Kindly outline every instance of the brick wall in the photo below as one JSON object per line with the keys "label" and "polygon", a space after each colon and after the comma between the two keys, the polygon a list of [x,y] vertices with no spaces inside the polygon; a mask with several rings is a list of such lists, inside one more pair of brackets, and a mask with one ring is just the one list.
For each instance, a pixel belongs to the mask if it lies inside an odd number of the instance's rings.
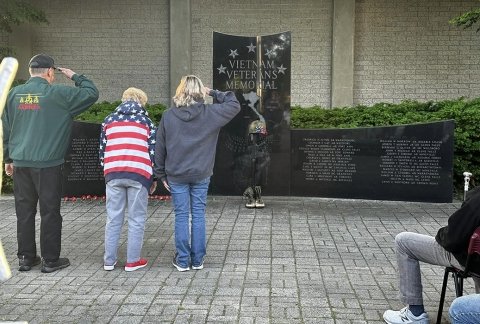
{"label": "brick wall", "polygon": [[405,99],[415,99],[420,101],[450,99],[462,96],[469,97],[478,97],[480,93],[480,34],[475,33],[475,29],[464,29],[449,25],[448,20],[461,13],[479,7],[478,1],[443,0],[424,0],[420,1],[410,0],[356,0],[355,66],[354,71],[354,102],[366,104],[378,102],[398,102]]}
{"label": "brick wall", "polygon": [[[100,90],[100,101],[111,101],[120,99],[123,91],[131,85],[142,89],[148,94],[150,103],[169,102],[169,45],[168,0],[145,0],[129,1],[89,0],[75,1],[49,0],[42,2],[41,8],[45,11],[50,24],[35,26],[33,32],[33,52],[46,52],[53,56],[58,65],[68,67],[91,78]],[[59,75],[56,80],[60,82],[65,79]]]}
{"label": "brick wall", "polygon": [[[438,100],[463,96],[470,98],[480,96],[480,34],[473,29],[464,30],[449,25],[447,20],[458,14],[480,6],[477,0],[356,0],[356,12],[354,58],[354,103],[398,102],[404,99]],[[60,0],[45,0],[41,5],[51,24],[35,26],[32,31],[33,52],[45,52],[51,54],[58,64],[86,74],[94,80],[100,89],[100,100],[118,100],[123,90],[132,85],[146,90],[152,103],[169,103],[169,0],[143,0],[133,1],[86,0],[66,3]],[[329,106],[330,98],[333,0],[191,0],[192,14],[192,72],[199,75],[209,86],[212,82],[212,31],[249,36],[291,31],[292,41],[292,105],[310,106],[314,105]]]}
{"label": "brick wall", "polygon": [[295,1],[279,0],[252,0],[248,1],[228,0],[192,0],[192,63],[193,73],[199,75],[208,85],[212,85],[212,31],[235,35],[250,36],[275,34],[285,31],[291,31],[292,47],[292,62],[291,99],[292,105],[310,106],[317,104],[326,106],[330,104],[331,56],[331,29],[332,2],[327,0],[299,0]]}
{"label": "brick wall", "polygon": [[9,41],[9,37],[7,33],[3,32],[1,32],[0,35],[0,47],[3,47],[7,45]]}

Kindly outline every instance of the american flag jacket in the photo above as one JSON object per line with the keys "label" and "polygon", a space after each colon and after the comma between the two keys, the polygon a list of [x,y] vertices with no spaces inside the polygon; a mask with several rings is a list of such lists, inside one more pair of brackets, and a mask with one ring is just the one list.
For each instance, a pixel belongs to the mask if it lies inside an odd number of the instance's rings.
{"label": "american flag jacket", "polygon": [[151,186],[153,178],[153,167],[156,129],[147,112],[140,104],[134,101],[127,101],[120,104],[115,111],[104,119],[101,130],[99,151],[100,163],[103,166],[106,183],[112,179],[131,179],[139,182],[149,190]]}

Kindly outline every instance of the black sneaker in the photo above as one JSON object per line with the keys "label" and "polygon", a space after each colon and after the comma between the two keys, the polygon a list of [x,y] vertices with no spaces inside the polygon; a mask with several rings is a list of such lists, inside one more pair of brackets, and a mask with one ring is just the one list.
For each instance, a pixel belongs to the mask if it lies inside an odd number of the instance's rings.
{"label": "black sneaker", "polygon": [[186,266],[188,267],[183,267],[177,263],[176,256],[177,258],[177,254],[175,254],[172,261],[172,265],[179,271],[182,272],[189,271],[190,269],[190,267]]}
{"label": "black sneaker", "polygon": [[43,260],[42,265],[41,272],[46,273],[50,273],[67,267],[71,264],[70,263],[68,258],[60,258],[56,261],[49,261]]}
{"label": "black sneaker", "polygon": [[32,267],[37,265],[41,263],[41,259],[37,254],[33,260],[28,258],[25,258],[23,255],[19,260],[19,271],[27,271],[31,270]]}

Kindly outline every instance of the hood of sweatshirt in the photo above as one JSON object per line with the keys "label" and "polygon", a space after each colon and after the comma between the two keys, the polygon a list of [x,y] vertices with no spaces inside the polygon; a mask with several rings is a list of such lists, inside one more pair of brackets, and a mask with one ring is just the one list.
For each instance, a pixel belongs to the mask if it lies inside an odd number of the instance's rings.
{"label": "hood of sweatshirt", "polygon": [[187,122],[196,118],[200,115],[204,108],[204,103],[202,102],[197,102],[189,106],[175,107],[171,109],[174,115],[178,118],[182,120]]}
{"label": "hood of sweatshirt", "polygon": [[138,103],[134,101],[124,101],[126,102],[122,102],[115,110],[115,113],[118,114],[131,115],[135,115],[142,114],[148,116],[148,114],[146,110]]}

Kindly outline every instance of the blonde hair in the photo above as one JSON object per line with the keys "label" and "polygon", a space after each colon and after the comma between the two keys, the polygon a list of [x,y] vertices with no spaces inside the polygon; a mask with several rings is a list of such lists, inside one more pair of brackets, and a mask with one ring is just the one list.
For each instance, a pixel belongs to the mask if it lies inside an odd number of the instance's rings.
{"label": "blonde hair", "polygon": [[140,89],[132,87],[130,87],[123,92],[122,98],[122,102],[124,102],[128,100],[132,100],[138,103],[142,106],[144,107],[146,104],[148,100],[148,98],[145,92]]}
{"label": "blonde hair", "polygon": [[182,78],[176,90],[175,96],[173,97],[173,101],[176,107],[189,106],[205,98],[204,87],[202,81],[197,77],[193,75],[187,75]]}

